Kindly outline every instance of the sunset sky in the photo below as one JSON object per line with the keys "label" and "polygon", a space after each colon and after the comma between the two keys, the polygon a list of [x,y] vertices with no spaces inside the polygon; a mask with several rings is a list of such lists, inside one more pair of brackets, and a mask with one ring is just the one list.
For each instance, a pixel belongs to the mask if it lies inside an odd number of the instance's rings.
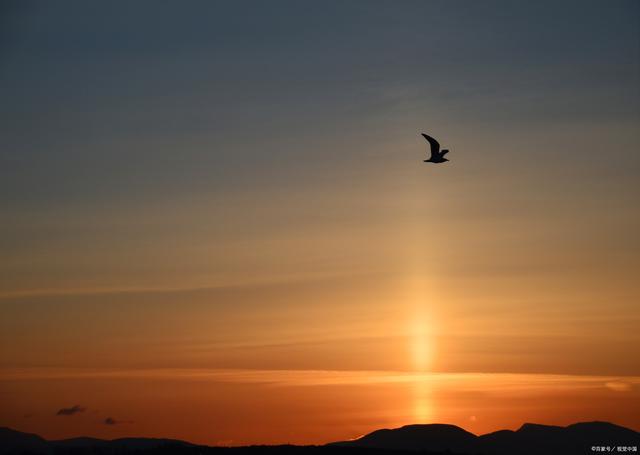
{"label": "sunset sky", "polygon": [[[640,431],[640,4],[636,1],[376,1],[2,2],[0,21],[0,424],[49,438],[146,436],[179,438],[206,444],[319,443],[354,437],[376,429],[414,423],[453,423],[475,433],[518,427],[526,421],[553,424],[605,419]],[[451,150],[445,165],[425,165],[424,131]]]}

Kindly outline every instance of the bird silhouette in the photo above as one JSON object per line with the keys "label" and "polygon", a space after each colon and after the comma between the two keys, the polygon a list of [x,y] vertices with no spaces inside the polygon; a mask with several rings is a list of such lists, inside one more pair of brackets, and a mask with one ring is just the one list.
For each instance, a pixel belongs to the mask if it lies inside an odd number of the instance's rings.
{"label": "bird silhouette", "polygon": [[443,157],[450,151],[447,149],[442,149],[440,152],[440,145],[437,140],[430,136],[422,132],[422,136],[429,142],[430,146],[431,155],[429,159],[423,161],[430,163],[443,163],[449,161],[449,160]]}

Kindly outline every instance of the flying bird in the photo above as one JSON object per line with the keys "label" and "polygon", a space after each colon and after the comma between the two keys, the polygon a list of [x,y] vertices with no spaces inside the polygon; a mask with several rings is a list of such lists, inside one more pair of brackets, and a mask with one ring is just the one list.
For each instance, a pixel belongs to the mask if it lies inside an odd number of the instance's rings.
{"label": "flying bird", "polygon": [[440,150],[440,145],[437,140],[430,136],[422,132],[422,136],[429,142],[430,146],[431,155],[429,159],[423,162],[436,163],[443,163],[449,161],[449,160],[443,157],[450,151],[448,149],[444,149]]}

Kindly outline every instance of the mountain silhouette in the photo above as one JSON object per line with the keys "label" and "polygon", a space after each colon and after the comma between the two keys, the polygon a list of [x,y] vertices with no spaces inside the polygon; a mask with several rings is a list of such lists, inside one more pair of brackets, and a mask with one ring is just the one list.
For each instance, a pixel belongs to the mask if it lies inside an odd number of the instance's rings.
{"label": "mountain silhouette", "polygon": [[195,445],[181,440],[154,438],[122,438],[110,440],[105,440],[94,438],[81,437],[62,440],[56,440],[48,442],[53,448],[60,449],[85,448],[89,447],[96,448],[107,448],[120,451],[125,450],[135,451],[151,449],[163,446],[193,446]]}
{"label": "mountain silhouette", "polygon": [[443,451],[447,450],[461,453],[465,453],[475,449],[477,436],[457,426],[442,424],[427,424],[423,425],[410,425],[395,429],[385,429],[377,430],[353,441],[333,443],[331,445],[337,445],[400,450]]}
{"label": "mountain silhouette", "polygon": [[22,451],[29,451],[37,453],[47,450],[49,446],[47,441],[41,437],[35,434],[20,432],[4,427],[0,427],[0,453],[10,453]]}
{"label": "mountain silhouette", "polygon": [[362,455],[366,454],[377,455],[445,454],[472,455],[582,455],[595,453],[593,447],[611,448],[610,453],[619,453],[617,447],[640,449],[640,433],[608,422],[584,422],[563,427],[526,423],[516,431],[502,430],[478,436],[454,425],[438,424],[410,425],[395,429],[380,429],[354,440],[330,443],[323,446],[295,446],[291,445],[234,447],[207,447],[173,439],[139,438],[124,438],[109,440],[83,437],[48,441],[37,435],[0,427],[0,454],[59,455],[214,455],[232,453],[236,455],[248,453],[256,455],[282,454],[291,455],[323,455],[327,454]]}
{"label": "mountain silhouette", "polygon": [[448,451],[456,453],[466,453],[494,455],[528,454],[584,454],[593,453],[592,447],[636,447],[640,451],[640,433],[630,429],[606,422],[584,422],[562,427],[525,423],[517,431],[503,430],[479,436],[474,435],[456,426],[435,424],[419,425],[411,425],[391,430],[377,430],[355,440],[331,443],[336,446],[344,446],[422,451]]}
{"label": "mountain silhouette", "polygon": [[47,440],[35,434],[25,433],[4,427],[0,427],[0,454],[16,454],[20,453],[39,454],[92,453],[110,453],[114,452],[121,453],[142,451],[162,447],[195,447],[195,445],[184,441],[172,439],[142,438],[123,438],[108,440],[86,437],[81,437],[59,440]]}

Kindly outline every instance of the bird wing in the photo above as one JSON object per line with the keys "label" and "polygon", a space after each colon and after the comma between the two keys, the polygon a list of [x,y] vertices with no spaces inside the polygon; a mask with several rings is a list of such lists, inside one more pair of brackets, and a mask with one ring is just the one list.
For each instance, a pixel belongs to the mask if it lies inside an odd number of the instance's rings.
{"label": "bird wing", "polygon": [[422,132],[422,136],[429,142],[431,150],[431,156],[432,158],[439,155],[440,145],[437,140],[430,136]]}

